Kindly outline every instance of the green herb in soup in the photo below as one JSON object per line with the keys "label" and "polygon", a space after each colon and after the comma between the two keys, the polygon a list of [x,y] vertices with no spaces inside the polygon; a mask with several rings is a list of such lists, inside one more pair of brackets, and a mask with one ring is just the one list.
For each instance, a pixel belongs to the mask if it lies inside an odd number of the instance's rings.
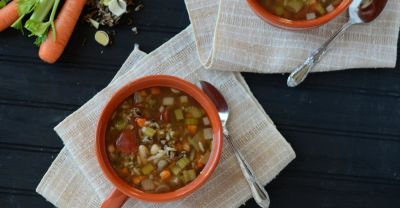
{"label": "green herb in soup", "polygon": [[117,108],[108,124],[106,135],[106,140],[108,157],[113,168],[122,179],[134,187],[143,191],[157,193],[173,191],[188,184],[196,178],[207,162],[211,152],[213,135],[208,116],[196,100],[185,93],[172,88],[162,87],[155,87],[137,92],[127,99]]}
{"label": "green herb in soup", "polygon": [[343,0],[259,0],[262,5],[270,12],[276,15],[287,19],[294,20],[310,20],[315,19],[328,13],[334,10]]}

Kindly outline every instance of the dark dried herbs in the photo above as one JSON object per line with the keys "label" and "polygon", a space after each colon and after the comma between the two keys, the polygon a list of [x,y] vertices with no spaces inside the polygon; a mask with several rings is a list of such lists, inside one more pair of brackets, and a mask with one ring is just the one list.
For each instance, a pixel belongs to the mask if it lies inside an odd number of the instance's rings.
{"label": "dark dried herbs", "polygon": [[102,0],[88,0],[86,8],[84,17],[85,21],[89,22],[89,23],[94,20],[95,21],[104,26],[113,27],[121,23],[122,19],[126,19],[126,22],[132,24],[133,22],[133,15],[132,15],[134,11],[139,11],[142,7],[143,9],[143,4],[138,0],[123,0],[126,2],[127,6],[127,12],[124,14],[120,16],[113,15],[113,14],[109,9],[104,3],[106,1]]}

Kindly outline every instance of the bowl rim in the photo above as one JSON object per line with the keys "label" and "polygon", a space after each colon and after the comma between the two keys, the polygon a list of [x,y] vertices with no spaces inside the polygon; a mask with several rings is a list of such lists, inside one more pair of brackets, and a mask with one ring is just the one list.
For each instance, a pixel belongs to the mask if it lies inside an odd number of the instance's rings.
{"label": "bowl rim", "polygon": [[[150,202],[164,202],[176,200],[184,197],[192,193],[204,184],[214,171],[220,160],[222,152],[223,140],[222,127],[216,107],[206,94],[192,83],[177,77],[168,75],[149,75],[130,82],[119,89],[112,95],[103,109],[98,121],[96,131],[96,138],[95,147],[97,160],[103,173],[110,182],[120,191],[129,197]],[[172,87],[184,92],[196,100],[208,114],[213,132],[213,148],[210,157],[205,166],[195,180],[184,186],[174,191],[170,192],[156,194],[144,192],[129,185],[122,179],[117,174],[111,166],[106,153],[105,137],[106,127],[112,114],[122,101],[135,92],[144,89],[157,86]]]}
{"label": "bowl rim", "polygon": [[312,20],[292,20],[280,17],[273,14],[266,9],[261,5],[260,6],[259,0],[247,0],[248,4],[253,11],[263,19],[268,22],[275,26],[286,28],[300,29],[304,29],[313,28],[320,26],[328,22],[338,16],[346,10],[351,4],[352,0],[344,0],[332,11],[322,16]]}

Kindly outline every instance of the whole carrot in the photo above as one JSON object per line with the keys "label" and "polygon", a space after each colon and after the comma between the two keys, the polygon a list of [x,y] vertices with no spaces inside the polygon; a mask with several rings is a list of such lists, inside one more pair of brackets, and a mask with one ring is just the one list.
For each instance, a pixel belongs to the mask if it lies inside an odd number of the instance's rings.
{"label": "whole carrot", "polygon": [[56,38],[54,41],[53,30],[50,30],[46,40],[41,44],[39,51],[39,57],[44,61],[48,63],[52,63],[56,62],[63,52],[70,38],[84,6],[87,0],[66,0],[64,4],[55,21]]}
{"label": "whole carrot", "polygon": [[11,26],[18,18],[17,0],[14,0],[1,9],[0,10],[0,32]]}

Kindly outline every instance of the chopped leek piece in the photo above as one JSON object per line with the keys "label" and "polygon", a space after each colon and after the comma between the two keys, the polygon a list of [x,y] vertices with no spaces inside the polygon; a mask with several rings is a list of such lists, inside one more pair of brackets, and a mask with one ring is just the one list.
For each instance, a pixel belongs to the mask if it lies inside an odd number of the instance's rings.
{"label": "chopped leek piece", "polygon": [[204,139],[212,139],[213,137],[212,129],[210,128],[205,128],[203,131]]}
{"label": "chopped leek piece", "polygon": [[203,124],[206,126],[210,125],[210,121],[209,121],[208,117],[203,117]]}
{"label": "chopped leek piece", "polygon": [[172,97],[167,97],[163,98],[163,105],[168,106],[170,106],[174,104],[174,98]]}
{"label": "chopped leek piece", "polygon": [[175,116],[177,120],[183,120],[184,118],[184,117],[183,113],[181,109],[176,109],[175,112]]}
{"label": "chopped leek piece", "polygon": [[304,5],[303,0],[289,0],[286,6],[286,9],[290,10],[292,12],[297,13],[302,9]]}
{"label": "chopped leek piece", "polygon": [[104,31],[97,31],[95,34],[95,38],[96,42],[103,46],[107,46],[110,42],[110,39],[108,34]]}
{"label": "chopped leek piece", "polygon": [[183,103],[187,103],[188,101],[188,97],[186,96],[181,96],[180,98],[180,102]]}
{"label": "chopped leek piece", "polygon": [[94,20],[91,18],[88,19],[89,21],[92,25],[94,27],[97,29],[99,28],[100,24],[98,21]]}

